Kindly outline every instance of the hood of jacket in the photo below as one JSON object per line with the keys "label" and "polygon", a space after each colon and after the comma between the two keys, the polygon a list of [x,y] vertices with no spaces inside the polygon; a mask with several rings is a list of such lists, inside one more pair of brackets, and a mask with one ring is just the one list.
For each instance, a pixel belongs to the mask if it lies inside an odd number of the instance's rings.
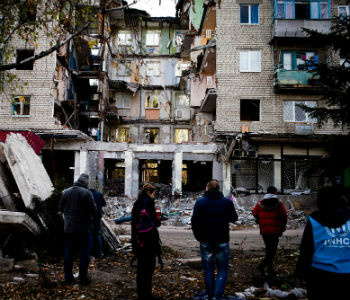
{"label": "hood of jacket", "polygon": [[77,180],[79,181],[74,182],[73,186],[77,186],[82,187],[88,189],[85,183],[81,181]]}
{"label": "hood of jacket", "polygon": [[336,228],[341,226],[345,224],[350,218],[350,209],[348,208],[330,208],[326,210],[320,210],[316,211],[311,214],[311,217],[320,223],[324,226],[331,228]]}
{"label": "hood of jacket", "polygon": [[266,194],[263,199],[263,200],[259,201],[261,202],[259,203],[263,210],[267,211],[271,211],[279,207],[280,206],[280,202],[276,195],[274,194]]}

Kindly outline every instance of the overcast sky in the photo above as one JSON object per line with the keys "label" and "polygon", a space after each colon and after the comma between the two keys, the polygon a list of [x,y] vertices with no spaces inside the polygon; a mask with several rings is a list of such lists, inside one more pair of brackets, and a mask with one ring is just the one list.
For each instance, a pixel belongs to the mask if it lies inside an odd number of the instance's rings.
{"label": "overcast sky", "polygon": [[[169,16],[174,17],[175,15],[175,10],[176,0],[161,0],[161,5],[159,5],[159,0],[137,0],[137,4],[132,5],[131,8],[134,8],[147,11],[152,17]],[[126,0],[129,4],[134,2],[134,0]]]}

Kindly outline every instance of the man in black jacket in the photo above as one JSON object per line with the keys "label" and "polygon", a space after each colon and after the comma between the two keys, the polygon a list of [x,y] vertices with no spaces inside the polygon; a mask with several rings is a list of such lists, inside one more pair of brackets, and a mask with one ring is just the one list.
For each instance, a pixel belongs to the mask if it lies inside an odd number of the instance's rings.
{"label": "man in black jacket", "polygon": [[65,281],[68,285],[74,282],[72,270],[73,266],[73,255],[75,249],[79,249],[80,253],[79,276],[79,283],[83,285],[91,283],[88,277],[88,268],[90,257],[90,243],[92,219],[96,214],[96,207],[92,193],[88,188],[89,176],[83,173],[73,185],[73,186],[63,191],[59,206],[60,211],[64,213],[65,252],[64,257],[64,265]]}
{"label": "man in black jacket", "polygon": [[[209,299],[222,299],[226,283],[229,261],[229,256],[230,252],[229,245],[229,222],[234,223],[238,218],[237,214],[232,201],[224,197],[219,190],[219,184],[217,180],[212,180],[207,184],[205,194],[196,201],[193,212],[191,221],[192,225],[192,229],[195,237],[200,243],[200,247],[206,290]],[[216,282],[214,276],[214,268],[216,262],[218,272]]]}

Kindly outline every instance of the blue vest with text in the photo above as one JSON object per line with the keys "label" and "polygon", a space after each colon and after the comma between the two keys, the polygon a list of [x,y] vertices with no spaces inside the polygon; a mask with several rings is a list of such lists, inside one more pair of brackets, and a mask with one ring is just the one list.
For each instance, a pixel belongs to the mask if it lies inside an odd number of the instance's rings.
{"label": "blue vest with text", "polygon": [[350,218],[343,226],[336,228],[329,228],[319,223],[311,217],[309,217],[312,226],[314,245],[314,252],[312,264],[313,267],[326,271],[336,273],[350,273]]}

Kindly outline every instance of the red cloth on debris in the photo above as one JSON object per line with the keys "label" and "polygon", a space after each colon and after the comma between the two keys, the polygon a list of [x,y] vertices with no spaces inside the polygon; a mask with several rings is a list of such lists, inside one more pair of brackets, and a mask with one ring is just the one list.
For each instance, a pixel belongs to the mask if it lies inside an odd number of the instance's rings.
{"label": "red cloth on debris", "polygon": [[2,142],[6,142],[7,135],[11,133],[18,133],[25,137],[28,143],[33,149],[36,154],[39,154],[46,142],[33,132],[29,131],[1,131],[0,129],[0,141]]}

